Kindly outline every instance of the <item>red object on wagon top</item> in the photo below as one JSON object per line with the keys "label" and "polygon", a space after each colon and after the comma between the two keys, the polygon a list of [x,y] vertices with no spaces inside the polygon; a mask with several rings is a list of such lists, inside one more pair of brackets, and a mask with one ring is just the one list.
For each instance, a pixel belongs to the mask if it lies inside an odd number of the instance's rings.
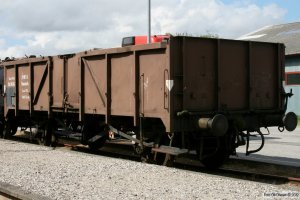
{"label": "red object on wagon top", "polygon": [[[127,46],[133,45],[146,44],[148,43],[147,38],[147,36],[129,36],[131,37],[126,37],[122,39],[122,47]],[[161,42],[166,41],[168,41],[171,35],[167,34],[169,35],[157,35],[151,36],[151,43]]]}

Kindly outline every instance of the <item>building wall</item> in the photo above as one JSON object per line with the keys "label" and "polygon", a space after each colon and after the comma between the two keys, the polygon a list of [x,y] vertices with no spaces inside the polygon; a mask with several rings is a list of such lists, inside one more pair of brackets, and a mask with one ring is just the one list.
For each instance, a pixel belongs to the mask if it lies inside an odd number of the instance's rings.
{"label": "building wall", "polygon": [[295,112],[299,117],[300,115],[300,55],[293,57],[286,57],[285,76],[285,82],[284,86],[286,92],[290,92],[290,89],[292,89],[292,93],[294,94],[289,100],[287,110],[287,112],[291,111]]}

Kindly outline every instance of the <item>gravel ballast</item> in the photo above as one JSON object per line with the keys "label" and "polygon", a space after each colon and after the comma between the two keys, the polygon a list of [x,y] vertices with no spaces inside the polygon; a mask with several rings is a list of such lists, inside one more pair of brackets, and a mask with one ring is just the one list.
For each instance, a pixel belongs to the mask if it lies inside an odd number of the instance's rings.
{"label": "gravel ballast", "polygon": [[57,150],[47,147],[5,140],[0,139],[0,182],[5,183],[19,187],[26,191],[53,199],[243,199],[272,198],[276,197],[281,198],[285,195],[293,194],[295,197],[300,198],[300,192],[295,190],[280,186],[236,179],[177,169],[141,163],[132,161],[82,153],[80,152]]}

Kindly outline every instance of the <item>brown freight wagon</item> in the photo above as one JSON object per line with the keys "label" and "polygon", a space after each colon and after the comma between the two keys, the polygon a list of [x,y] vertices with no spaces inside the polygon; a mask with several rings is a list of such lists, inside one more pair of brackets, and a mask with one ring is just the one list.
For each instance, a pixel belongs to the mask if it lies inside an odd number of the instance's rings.
{"label": "brown freight wagon", "polygon": [[[27,126],[36,124],[46,130],[42,137],[47,141],[52,133],[56,135],[81,131],[81,142],[93,148],[101,147],[105,141],[115,141],[126,138],[133,142],[137,153],[153,155],[150,151],[175,155],[196,150],[198,157],[207,167],[219,166],[228,155],[235,152],[235,148],[247,142],[247,153],[256,152],[262,148],[264,140],[260,127],[277,126],[281,129],[294,130],[297,124],[297,119],[294,113],[285,114],[288,97],[292,94],[286,94],[282,86],[284,65],[284,48],[282,44],[188,37],[172,37],[166,42],[131,46],[120,48],[92,50],[71,55],[26,59],[1,63],[4,67],[5,87],[5,114],[8,122],[6,134],[14,134],[15,126]],[[251,132],[256,132],[262,137],[262,145],[258,150],[248,151],[249,139]],[[44,127],[44,120],[48,121]],[[64,131],[57,131],[63,127]]]}

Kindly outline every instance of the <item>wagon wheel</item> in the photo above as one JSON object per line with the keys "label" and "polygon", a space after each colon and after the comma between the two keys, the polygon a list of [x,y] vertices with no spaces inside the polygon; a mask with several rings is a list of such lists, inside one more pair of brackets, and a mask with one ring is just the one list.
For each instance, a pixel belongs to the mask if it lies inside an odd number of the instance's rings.
{"label": "wagon wheel", "polygon": [[7,139],[13,136],[17,131],[17,126],[14,122],[13,124],[13,121],[9,119],[6,123],[5,130],[4,128],[3,134],[3,138],[6,139]]}
{"label": "wagon wheel", "polygon": [[147,163],[151,164],[164,165],[166,158],[166,154],[162,153],[154,152],[152,152],[152,148],[150,147],[145,147],[144,145],[143,149],[139,144],[136,143],[133,147],[134,151],[135,154],[140,156],[140,159],[142,163]]}
{"label": "wagon wheel", "polygon": [[38,132],[35,137],[39,145],[45,145],[45,137],[44,139],[45,135],[45,130],[42,130],[42,132]]}
{"label": "wagon wheel", "polygon": [[226,160],[229,158],[229,153],[228,155],[224,149],[218,149],[213,155],[209,156],[206,157],[201,160],[201,162],[206,168],[215,169],[220,167],[224,162]]}
{"label": "wagon wheel", "polygon": [[[143,163],[156,164],[153,158],[153,153],[151,153],[151,148],[149,147],[144,147],[143,149],[140,147],[136,148],[138,149],[138,154],[140,157],[141,162]],[[136,151],[135,153],[137,153]]]}
{"label": "wagon wheel", "polygon": [[225,142],[225,138],[223,137],[217,137],[213,139],[216,141],[212,141],[208,138],[204,139],[204,147],[202,148],[207,148],[207,146],[211,147],[211,146],[215,149],[212,151],[207,151],[207,149],[204,149],[205,154],[203,156],[201,160],[200,160],[203,165],[207,168],[214,169],[218,168],[229,158],[229,154],[226,148]]}
{"label": "wagon wheel", "polygon": [[105,137],[103,137],[95,142],[91,143],[88,144],[89,148],[92,152],[94,152],[103,147],[106,142],[107,138],[108,137],[103,136]]}
{"label": "wagon wheel", "polygon": [[38,133],[36,137],[40,145],[49,146],[55,147],[57,143],[57,138],[55,134],[55,120],[53,119],[49,119],[46,126],[42,131]]}
{"label": "wagon wheel", "polygon": [[89,148],[92,152],[96,151],[104,146],[108,138],[105,127],[99,127],[94,125],[94,126],[85,125],[83,128],[82,132],[84,140],[82,142],[83,144],[87,144]]}
{"label": "wagon wheel", "polygon": [[51,142],[51,135],[50,138],[48,134],[47,136],[47,130],[41,130],[35,137],[37,140],[39,145],[50,146]]}
{"label": "wagon wheel", "polygon": [[0,123],[0,138],[1,138],[5,135],[3,135],[5,127],[5,122],[1,120]]}

